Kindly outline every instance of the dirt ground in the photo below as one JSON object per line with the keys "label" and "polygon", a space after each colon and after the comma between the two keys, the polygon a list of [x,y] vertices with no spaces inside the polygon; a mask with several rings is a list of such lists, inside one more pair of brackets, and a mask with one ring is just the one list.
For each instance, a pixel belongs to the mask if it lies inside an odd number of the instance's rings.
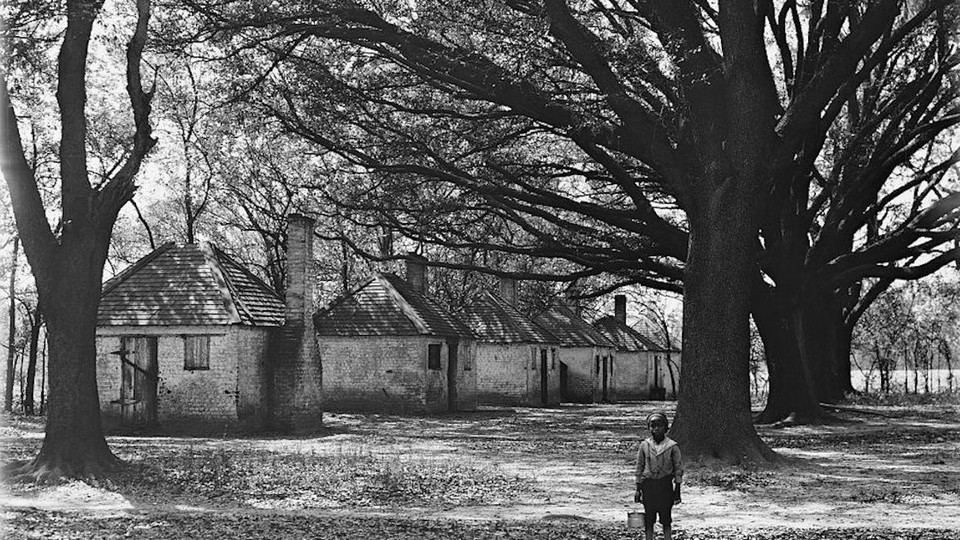
{"label": "dirt ground", "polygon": [[[147,448],[163,448],[169,451],[202,448],[227,454],[241,450],[259,455],[351,455],[381,456],[420,463],[466,464],[524,482],[529,488],[519,496],[496,504],[441,504],[433,506],[381,507],[331,503],[296,512],[320,519],[406,519],[437,523],[538,522],[583,523],[622,528],[632,504],[634,456],[647,414],[672,404],[644,402],[612,405],[565,405],[556,409],[492,408],[457,415],[408,417],[370,414],[325,414],[325,432],[310,437],[108,437],[111,447],[124,459]],[[936,538],[960,537],[960,411],[956,405],[909,407],[851,407],[837,412],[839,422],[828,426],[759,427],[762,438],[785,459],[774,467],[752,470],[688,463],[682,503],[673,510],[678,538],[697,538],[695,531],[735,530],[741,533],[783,529],[812,532],[839,529],[916,533],[925,530],[947,531]],[[178,504],[169,500],[154,501],[78,482],[45,488],[7,487],[0,499],[0,508],[12,531],[38,538],[53,538],[42,531],[53,516],[79,516],[86,520],[119,519],[128,514],[174,516],[214,510],[220,515],[248,516],[281,515],[291,507],[277,502],[218,504],[213,509],[191,500]],[[0,445],[6,458],[28,457],[37,450],[43,435],[39,427],[8,420],[0,432]]]}

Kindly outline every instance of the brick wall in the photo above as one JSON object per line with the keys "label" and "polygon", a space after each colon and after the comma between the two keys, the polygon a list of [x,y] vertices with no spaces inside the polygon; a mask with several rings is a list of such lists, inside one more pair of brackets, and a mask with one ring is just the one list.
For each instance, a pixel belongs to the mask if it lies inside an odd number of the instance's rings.
{"label": "brick wall", "polygon": [[617,351],[614,360],[614,374],[611,387],[618,401],[648,399],[650,383],[650,364],[652,360],[652,353],[644,351],[633,352],[623,351]]}
{"label": "brick wall", "polygon": [[599,351],[593,347],[563,347],[561,351],[561,359],[567,367],[567,376],[566,401],[582,403],[589,403],[597,401],[597,392],[599,384],[595,369],[595,354]]}
{"label": "brick wall", "polygon": [[237,416],[240,429],[244,431],[256,431],[266,427],[269,419],[268,400],[269,385],[267,379],[267,358],[272,329],[264,328],[236,328],[234,332],[235,338],[235,354],[246,361],[239,362],[238,377],[238,389]]}
{"label": "brick wall", "polygon": [[556,404],[560,402],[559,389],[559,364],[554,360],[552,354],[557,350],[547,345],[479,343],[477,347],[477,385],[478,399],[481,403],[526,406],[541,406],[541,367],[540,354],[542,349],[547,352],[547,377],[548,397],[547,404]]}
{"label": "brick wall", "polygon": [[[164,427],[174,427],[179,423],[184,423],[186,427],[207,427],[214,429],[257,428],[263,413],[263,387],[262,354],[267,342],[267,330],[236,326],[232,327],[215,327],[219,333],[211,334],[211,327],[114,327],[99,330],[97,342],[97,370],[101,409],[106,427],[113,428],[118,425],[121,409],[116,400],[120,398],[121,375],[121,363],[118,356],[110,353],[120,349],[122,336],[148,336],[157,338],[157,362],[159,379],[157,386],[157,422]],[[209,370],[184,370],[184,335],[209,335]]]}
{"label": "brick wall", "polygon": [[475,340],[458,340],[457,406],[458,411],[473,411],[477,409],[478,400],[477,385],[478,378],[477,361],[478,346]]}
{"label": "brick wall", "polygon": [[[447,383],[447,363],[449,348],[443,337],[417,336],[336,338],[321,336],[319,340],[319,350],[324,366],[323,388],[325,409],[329,411],[362,411],[373,410],[399,412],[409,411],[436,412],[448,410]],[[458,345],[458,407],[462,410],[473,410],[476,405],[476,350],[472,341],[461,341]],[[427,368],[428,344],[441,345],[441,370],[432,370]]]}
{"label": "brick wall", "polygon": [[322,391],[322,367],[313,326],[314,294],[316,275],[315,262],[313,258],[314,220],[306,216],[295,214],[288,216],[287,245],[287,272],[288,282],[285,294],[285,325],[274,333],[270,348],[268,365],[270,422],[275,428],[285,431],[314,430],[322,425],[323,396]]}
{"label": "brick wall", "polygon": [[312,323],[307,325],[308,330],[288,322],[284,327],[276,329],[271,342],[267,368],[270,385],[268,392],[269,399],[268,403],[271,414],[269,422],[276,429],[289,432],[317,429],[322,423],[322,412],[324,408],[322,383],[323,375],[320,356]]}

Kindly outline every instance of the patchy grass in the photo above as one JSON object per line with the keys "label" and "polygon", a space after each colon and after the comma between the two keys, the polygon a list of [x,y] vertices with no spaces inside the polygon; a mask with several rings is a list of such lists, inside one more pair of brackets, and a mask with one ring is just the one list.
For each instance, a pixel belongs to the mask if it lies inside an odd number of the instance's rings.
{"label": "patchy grass", "polygon": [[[85,481],[92,487],[136,501],[155,503],[229,504],[258,508],[278,508],[288,510],[311,508],[360,507],[435,507],[505,503],[537,490],[518,476],[507,476],[493,467],[475,467],[446,462],[398,456],[382,456],[359,452],[328,455],[305,453],[280,453],[250,449],[231,450],[188,447],[157,452],[148,457],[127,458],[127,467],[106,477]],[[39,488],[30,484],[9,486],[14,493],[27,494]]]}
{"label": "patchy grass", "polygon": [[[549,538],[635,539],[637,531],[625,529],[626,512],[632,507],[634,458],[647,414],[673,404],[644,402],[609,405],[574,405],[548,409],[494,408],[469,414],[445,415],[328,414],[325,433],[298,437],[108,437],[112,450],[130,466],[108,478],[53,487],[9,486],[8,506],[0,508],[0,538],[278,538],[511,538],[518,540]],[[773,466],[748,469],[688,461],[684,502],[675,511],[676,539],[789,540],[804,538],[866,540],[955,538],[960,516],[960,421],[956,405],[889,406],[849,404],[837,409],[838,424],[758,429],[759,435],[787,459]],[[35,422],[13,422],[1,427],[0,447],[5,459],[34,457],[42,439],[42,426]],[[953,527],[949,534],[933,527]]]}
{"label": "patchy grass", "polygon": [[759,472],[744,470],[726,470],[718,472],[702,472],[692,481],[696,485],[702,485],[716,487],[725,491],[741,491],[756,487],[765,486],[770,483],[770,474],[765,472]]}
{"label": "patchy grass", "polygon": [[[336,517],[295,514],[265,516],[260,514],[161,514],[114,517],[92,520],[76,514],[30,510],[14,512],[13,524],[5,531],[0,526],[0,532],[14,533],[25,539],[82,539],[95,538],[107,540],[134,538],[146,540],[248,538],[301,538],[341,540],[365,540],[371,538],[388,538],[398,540],[445,540],[453,538],[469,540],[549,540],[572,539],[595,540],[635,540],[641,533],[636,529],[585,522],[517,522],[505,521],[487,522],[385,518],[381,517]],[[956,539],[956,532],[942,529],[908,530],[885,530],[854,528],[799,529],[793,528],[775,528],[746,531],[735,528],[713,528],[691,531],[677,527],[673,538],[680,540],[947,540]]]}

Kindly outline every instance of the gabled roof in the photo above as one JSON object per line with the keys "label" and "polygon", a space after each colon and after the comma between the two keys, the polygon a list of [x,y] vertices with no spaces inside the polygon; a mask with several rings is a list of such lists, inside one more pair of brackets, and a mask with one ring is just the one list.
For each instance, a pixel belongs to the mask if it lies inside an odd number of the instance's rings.
{"label": "gabled roof", "polygon": [[104,284],[98,314],[98,326],[134,325],[139,326],[222,325],[281,326],[284,321],[284,302],[280,296],[253,274],[214,246],[206,243],[178,246],[171,242],[163,245],[144,257]]}
{"label": "gabled roof", "polygon": [[480,341],[491,343],[549,343],[560,344],[559,339],[544,328],[522,313],[499,296],[486,291],[480,297],[465,308],[462,318],[467,325],[479,336]]}
{"label": "gabled roof", "polygon": [[644,335],[640,332],[624,323],[612,316],[606,316],[594,322],[593,325],[608,338],[616,344],[617,350],[630,352],[649,351],[661,351],[665,349],[649,337]]}
{"label": "gabled roof", "polygon": [[590,347],[594,346],[609,347],[615,347],[614,343],[566,306],[555,306],[541,313],[534,318],[536,322],[558,338],[564,347]]}
{"label": "gabled roof", "polygon": [[382,274],[373,278],[353,292],[337,300],[314,315],[315,332],[321,336],[353,337],[360,336],[386,336],[429,335],[477,339],[466,325],[427,296],[415,291],[402,279],[392,274]]}

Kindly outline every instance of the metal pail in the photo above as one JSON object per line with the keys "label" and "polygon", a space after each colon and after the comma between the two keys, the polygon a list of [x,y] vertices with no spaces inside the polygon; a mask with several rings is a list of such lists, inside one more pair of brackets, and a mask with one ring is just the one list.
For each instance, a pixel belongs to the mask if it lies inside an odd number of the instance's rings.
{"label": "metal pail", "polygon": [[642,511],[630,511],[627,515],[627,524],[628,528],[642,528],[644,525],[644,521],[645,513]]}

